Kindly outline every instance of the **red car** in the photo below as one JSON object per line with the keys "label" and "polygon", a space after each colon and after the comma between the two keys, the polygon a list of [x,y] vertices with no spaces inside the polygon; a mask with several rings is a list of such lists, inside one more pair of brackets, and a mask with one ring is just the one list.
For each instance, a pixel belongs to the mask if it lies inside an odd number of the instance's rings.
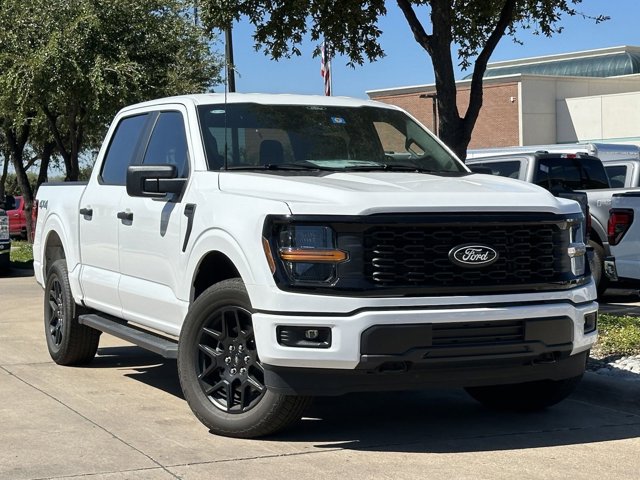
{"label": "red car", "polygon": [[6,208],[6,213],[9,220],[9,232],[11,236],[18,236],[26,238],[26,221],[23,196],[15,196],[7,195],[5,204]]}

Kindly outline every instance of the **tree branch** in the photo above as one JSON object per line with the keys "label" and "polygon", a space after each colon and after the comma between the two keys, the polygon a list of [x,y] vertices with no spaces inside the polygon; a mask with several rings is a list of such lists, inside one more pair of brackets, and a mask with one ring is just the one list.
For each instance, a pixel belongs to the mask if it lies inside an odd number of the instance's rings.
{"label": "tree branch", "polygon": [[431,55],[433,50],[432,41],[432,37],[427,34],[408,0],[397,0],[397,4],[402,11],[414,35],[415,40]]}
{"label": "tree branch", "polygon": [[471,83],[469,105],[466,113],[464,119],[466,133],[470,136],[473,129],[483,103],[483,78],[486,71],[489,60],[500,40],[504,35],[508,26],[513,22],[517,0],[506,0],[501,10],[500,15],[495,27],[477,58],[474,67]]}
{"label": "tree branch", "polygon": [[65,165],[67,175],[71,167],[70,162],[70,155],[65,147],[63,139],[57,124],[57,118],[49,109],[46,105],[41,105],[41,108],[48,120],[52,131],[53,136],[56,142],[59,152],[63,158]]}

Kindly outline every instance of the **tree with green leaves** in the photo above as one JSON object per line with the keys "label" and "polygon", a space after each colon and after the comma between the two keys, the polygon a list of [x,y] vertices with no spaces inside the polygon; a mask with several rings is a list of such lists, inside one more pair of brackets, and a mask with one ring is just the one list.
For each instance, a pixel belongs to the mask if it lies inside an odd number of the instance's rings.
{"label": "tree with green leaves", "polygon": [[[0,4],[0,123],[11,151],[12,162],[19,180],[26,206],[30,209],[33,198],[26,177],[24,150],[29,143],[46,158],[51,158],[54,149],[62,158],[67,180],[77,180],[80,174],[80,155],[88,149],[98,147],[115,112],[126,105],[165,96],[206,91],[219,80],[221,61],[210,49],[211,36],[195,24],[190,14],[190,2],[177,0],[4,0]],[[37,128],[45,122],[47,128]]]}
{"label": "tree with green leaves", "polygon": [[[483,102],[483,78],[489,60],[500,40],[507,35],[518,41],[517,32],[521,27],[549,37],[562,31],[561,20],[564,15],[583,15],[575,9],[583,0],[396,0],[397,7],[402,11],[412,36],[429,56],[433,65],[439,112],[439,132],[441,139],[463,159]],[[200,0],[204,23],[212,28],[225,28],[245,16],[255,28],[254,38],[256,49],[262,49],[275,60],[301,54],[299,47],[305,35],[309,34],[312,41],[325,40],[333,52],[346,56],[350,66],[361,65],[365,60],[374,61],[385,55],[379,41],[383,34],[378,22],[388,11],[384,0],[355,1],[351,0],[311,0],[294,2],[254,0]],[[472,70],[469,105],[466,111],[461,114],[458,107],[452,48],[457,51],[457,61],[463,68]],[[605,20],[604,16],[590,17],[597,22]],[[319,48],[315,48],[314,55],[319,55]]]}

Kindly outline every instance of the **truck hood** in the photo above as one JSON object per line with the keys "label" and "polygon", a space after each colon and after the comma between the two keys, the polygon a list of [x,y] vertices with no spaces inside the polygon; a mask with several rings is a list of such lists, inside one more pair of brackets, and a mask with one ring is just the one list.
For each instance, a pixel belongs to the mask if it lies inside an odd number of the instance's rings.
{"label": "truck hood", "polygon": [[263,172],[222,172],[219,177],[220,189],[226,192],[259,198],[286,202],[292,214],[359,215],[394,212],[465,211],[541,211],[553,213],[579,213],[580,209],[576,202],[556,198],[544,189],[522,181],[489,175],[473,174],[452,177],[428,174],[397,172],[340,172],[317,175]]}

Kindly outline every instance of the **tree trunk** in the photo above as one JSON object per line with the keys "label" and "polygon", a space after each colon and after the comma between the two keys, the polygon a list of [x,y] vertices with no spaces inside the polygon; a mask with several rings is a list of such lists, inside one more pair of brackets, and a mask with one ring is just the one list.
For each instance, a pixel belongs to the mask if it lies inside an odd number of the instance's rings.
{"label": "tree trunk", "polygon": [[439,137],[464,162],[471,136],[483,103],[483,78],[490,57],[509,25],[513,22],[516,0],[503,0],[501,11],[494,28],[480,52],[474,66],[470,91],[469,105],[464,117],[460,116],[457,104],[457,91],[451,49],[453,41],[452,26],[452,14],[453,4],[452,0],[430,0],[433,33],[428,36],[408,0],[396,0],[404,14],[417,42],[425,49],[430,56],[434,70],[436,91],[439,115]]}
{"label": "tree trunk", "polygon": [[3,154],[3,168],[2,173],[0,179],[0,204],[3,204],[5,200],[6,185],[6,181],[8,174],[8,170],[10,159],[9,153],[5,151]]}
{"label": "tree trunk", "polygon": [[[74,169],[73,154],[67,148],[57,123],[58,116],[54,113],[45,105],[41,105],[42,110],[46,117],[51,128],[52,133],[55,140],[58,151],[62,157],[65,165],[65,181],[77,181],[79,172],[78,163],[78,154],[75,155],[75,167]],[[75,133],[72,131],[71,136]]]}
{"label": "tree trunk", "polygon": [[36,184],[36,192],[38,187],[48,180],[48,169],[52,155],[55,150],[56,146],[56,142],[46,142],[43,147],[41,154],[41,162],[38,176]]}

